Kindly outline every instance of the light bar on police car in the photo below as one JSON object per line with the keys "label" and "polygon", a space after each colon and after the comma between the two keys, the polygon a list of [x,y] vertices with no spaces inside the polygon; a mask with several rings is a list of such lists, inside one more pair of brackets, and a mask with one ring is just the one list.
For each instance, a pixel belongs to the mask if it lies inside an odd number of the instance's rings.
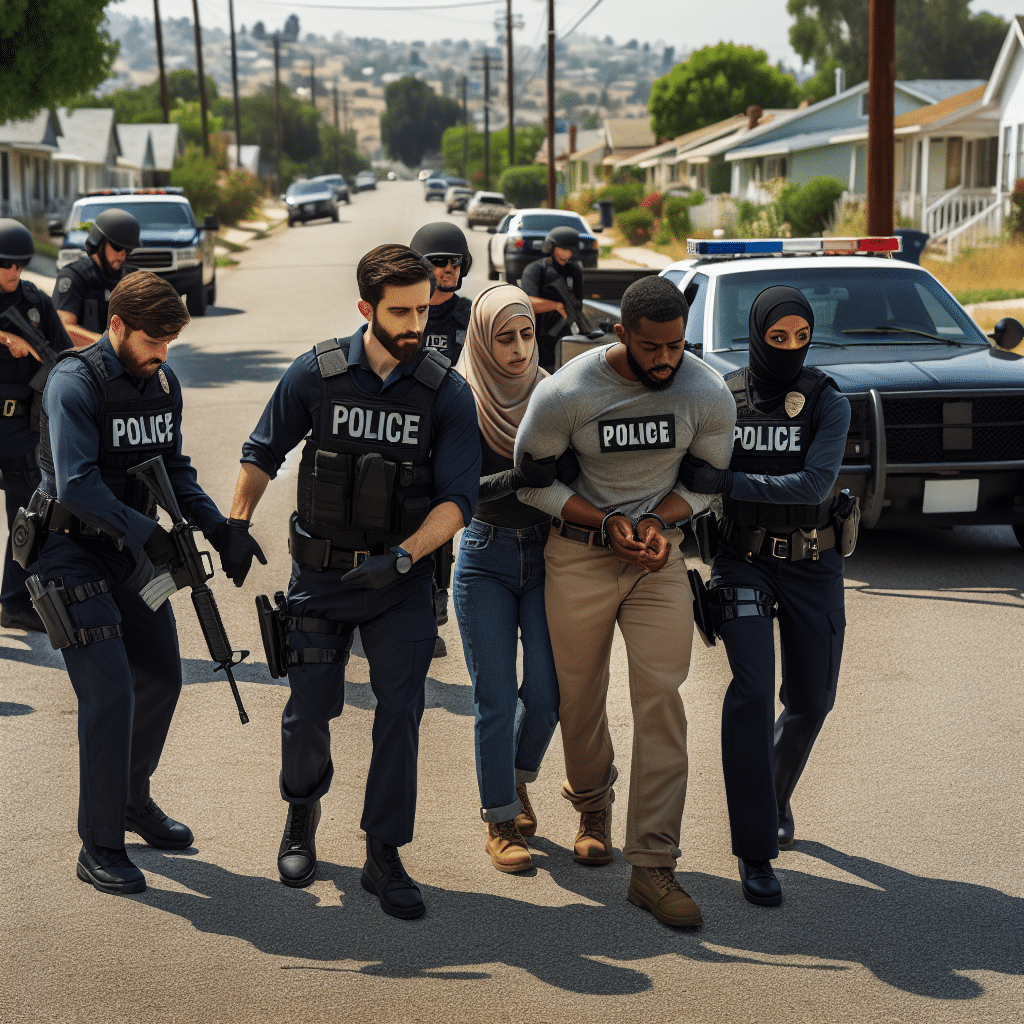
{"label": "light bar on police car", "polygon": [[716,240],[687,239],[687,253],[691,256],[752,256],[782,254],[804,255],[879,252],[902,252],[901,238],[894,236],[889,237],[746,239]]}

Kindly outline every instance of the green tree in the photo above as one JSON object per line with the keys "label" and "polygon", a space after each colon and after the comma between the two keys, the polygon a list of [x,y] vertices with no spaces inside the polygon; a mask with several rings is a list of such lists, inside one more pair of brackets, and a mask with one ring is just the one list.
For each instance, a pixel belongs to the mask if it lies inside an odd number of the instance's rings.
{"label": "green tree", "polygon": [[[121,124],[162,122],[163,116],[160,100],[159,81],[136,88],[126,88],[101,96],[85,93],[68,101],[67,106],[72,109],[81,108],[112,107],[115,111],[116,122]],[[181,68],[168,75],[168,93],[170,105],[174,107],[179,99],[187,103],[199,101],[198,77],[195,71]],[[230,111],[230,103],[219,99],[217,85],[213,79],[206,75],[207,95],[212,111],[222,115]]]}
{"label": "green tree", "polygon": [[220,198],[220,190],[217,183],[218,170],[213,157],[205,157],[198,146],[191,145],[186,148],[185,156],[171,172],[171,184],[182,188],[192,207],[196,217],[201,221],[214,212]]}
{"label": "green tree", "polygon": [[440,146],[445,129],[457,124],[461,118],[461,107],[454,101],[438,95],[425,83],[415,78],[406,77],[388,85],[385,90],[386,109],[381,116],[381,138],[390,156],[400,159],[408,166],[416,167],[426,153],[436,151]]}
{"label": "green tree", "polygon": [[119,46],[102,27],[107,0],[77,0],[73,4],[63,0],[3,0],[0,22],[0,122],[30,117],[43,108],[61,104],[82,92],[96,87],[108,77]]}
{"label": "green tree", "polygon": [[765,108],[795,107],[798,94],[797,85],[793,78],[768,64],[767,54],[763,50],[724,42],[695,51],[686,62],[676,65],[667,75],[653,82],[649,104],[655,136],[670,138],[714,123],[744,111],[748,105],[755,104]]}
{"label": "green tree", "polygon": [[[463,170],[463,136],[468,135],[467,155],[468,161],[463,175],[475,183],[482,184],[484,161],[484,135],[473,128],[458,124],[445,130],[441,143],[441,150],[446,168]],[[543,144],[545,136],[543,125],[516,126],[515,133],[515,148],[516,166],[533,164],[537,151]],[[490,149],[490,164],[492,182],[497,181],[508,167],[508,130],[506,128],[491,134]]]}
{"label": "green tree", "polygon": [[[180,98],[175,103],[170,112],[170,120],[179,124],[186,145],[190,144],[202,147],[203,138],[200,102],[196,101],[186,101]],[[224,126],[224,118],[208,111],[207,124],[208,133],[220,132]]]}

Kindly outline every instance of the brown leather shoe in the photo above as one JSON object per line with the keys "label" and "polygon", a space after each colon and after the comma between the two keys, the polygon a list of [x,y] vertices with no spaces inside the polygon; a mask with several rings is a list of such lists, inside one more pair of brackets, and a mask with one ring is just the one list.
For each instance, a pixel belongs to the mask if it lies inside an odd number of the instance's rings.
{"label": "brown leather shoe", "polygon": [[574,844],[574,862],[591,866],[600,866],[610,864],[613,858],[613,850],[611,836],[612,809],[610,805],[598,811],[581,813],[580,825]]}
{"label": "brown leather shoe", "polygon": [[514,819],[517,828],[521,836],[526,837],[535,835],[537,828],[537,816],[528,797],[527,786],[524,782],[516,786],[516,792],[523,808],[520,814]]}
{"label": "brown leather shoe", "polygon": [[532,858],[526,843],[516,826],[514,819],[497,823],[492,822],[488,823],[488,839],[485,847],[497,870],[507,873],[515,873],[527,871],[533,868]]}
{"label": "brown leather shoe", "polygon": [[694,927],[702,924],[702,916],[696,904],[677,882],[670,868],[649,868],[633,866],[627,894],[628,901],[641,908],[649,911],[662,923],[675,927]]}

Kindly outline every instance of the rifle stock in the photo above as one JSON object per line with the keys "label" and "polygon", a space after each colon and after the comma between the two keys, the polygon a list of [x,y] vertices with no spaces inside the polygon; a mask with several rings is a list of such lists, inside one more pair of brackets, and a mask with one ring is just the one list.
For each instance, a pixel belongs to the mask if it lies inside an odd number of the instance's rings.
{"label": "rifle stock", "polygon": [[559,337],[569,324],[574,324],[578,333],[583,334],[589,334],[593,329],[583,310],[582,302],[576,298],[569,289],[563,277],[556,273],[551,275],[546,283],[557,292],[567,315],[556,327],[553,334]]}

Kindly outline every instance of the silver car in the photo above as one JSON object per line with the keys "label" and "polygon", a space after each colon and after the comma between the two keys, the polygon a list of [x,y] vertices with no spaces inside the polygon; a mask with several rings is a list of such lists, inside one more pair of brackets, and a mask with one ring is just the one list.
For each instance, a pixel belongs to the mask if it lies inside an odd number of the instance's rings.
{"label": "silver car", "polygon": [[512,206],[503,194],[496,192],[478,191],[473,196],[466,207],[467,221],[467,227],[471,229],[478,224],[489,226],[496,225],[511,211]]}

